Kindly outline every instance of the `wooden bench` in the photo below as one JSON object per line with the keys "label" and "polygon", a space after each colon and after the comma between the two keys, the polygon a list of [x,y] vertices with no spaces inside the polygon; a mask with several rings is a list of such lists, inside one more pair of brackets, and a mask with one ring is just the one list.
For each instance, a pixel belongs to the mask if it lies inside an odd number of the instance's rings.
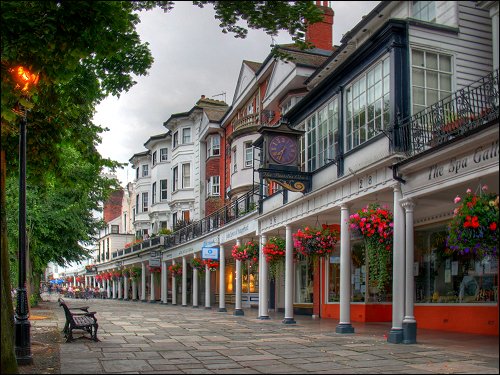
{"label": "wooden bench", "polygon": [[[97,337],[97,333],[98,327],[97,320],[95,317],[96,312],[88,312],[88,306],[77,307],[69,308],[63,299],[59,299],[60,306],[64,309],[66,320],[64,331],[67,343],[73,341],[73,337],[72,330],[77,329],[82,330],[89,333],[91,337],[89,337],[95,341],[99,341]],[[79,310],[82,312],[73,312],[70,310]]]}

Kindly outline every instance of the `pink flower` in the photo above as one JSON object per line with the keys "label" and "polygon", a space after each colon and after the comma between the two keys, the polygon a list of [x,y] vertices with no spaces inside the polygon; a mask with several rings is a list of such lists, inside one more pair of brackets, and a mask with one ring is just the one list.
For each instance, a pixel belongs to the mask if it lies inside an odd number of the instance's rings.
{"label": "pink flower", "polygon": [[482,188],[483,191],[487,191],[488,190],[488,186],[487,185],[483,185]]}
{"label": "pink flower", "polygon": [[466,192],[468,194],[472,193],[471,189],[469,187]]}
{"label": "pink flower", "polygon": [[456,204],[460,202],[461,200],[461,198],[457,195],[454,200],[455,205]]}

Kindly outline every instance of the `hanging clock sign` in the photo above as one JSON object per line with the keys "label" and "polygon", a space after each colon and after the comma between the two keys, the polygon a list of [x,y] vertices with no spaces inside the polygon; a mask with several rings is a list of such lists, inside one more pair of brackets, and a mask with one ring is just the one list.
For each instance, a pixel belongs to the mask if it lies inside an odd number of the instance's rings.
{"label": "hanging clock sign", "polygon": [[257,131],[262,135],[254,144],[262,148],[262,153],[261,168],[259,168],[260,178],[272,180],[279,184],[288,190],[295,191],[304,192],[308,191],[310,184],[310,174],[300,171],[300,138],[306,132],[291,128],[286,120],[282,119],[277,126],[261,126]]}

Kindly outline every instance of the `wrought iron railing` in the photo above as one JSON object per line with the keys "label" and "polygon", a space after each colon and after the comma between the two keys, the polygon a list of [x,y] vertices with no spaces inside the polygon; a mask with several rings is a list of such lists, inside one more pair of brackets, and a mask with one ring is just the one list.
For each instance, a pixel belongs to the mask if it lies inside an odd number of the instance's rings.
{"label": "wrought iron railing", "polygon": [[403,152],[409,157],[414,156],[428,150],[449,142],[458,137],[464,136],[487,125],[499,117],[498,69],[469,86],[462,88],[450,96],[417,113],[405,120],[404,119],[394,126],[393,130],[399,135],[399,144],[398,150]]}
{"label": "wrought iron railing", "polygon": [[187,226],[180,229],[169,235],[167,235],[165,243],[167,248],[190,240],[204,235],[250,213],[255,212],[258,208],[259,197],[258,193],[258,189],[254,189],[254,190],[247,192],[236,200],[225,206],[208,216]]}

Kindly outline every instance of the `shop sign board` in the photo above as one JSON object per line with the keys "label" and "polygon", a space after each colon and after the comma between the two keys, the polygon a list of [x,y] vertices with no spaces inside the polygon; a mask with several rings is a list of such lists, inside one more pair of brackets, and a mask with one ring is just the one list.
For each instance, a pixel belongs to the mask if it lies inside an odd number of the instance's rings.
{"label": "shop sign board", "polygon": [[203,247],[202,250],[202,259],[207,260],[205,259],[218,260],[219,258],[219,248],[217,247]]}
{"label": "shop sign board", "polygon": [[160,267],[161,265],[161,252],[159,251],[151,251],[150,253],[149,266],[152,267]]}
{"label": "shop sign board", "polygon": [[254,234],[257,229],[257,220],[252,220],[243,224],[225,231],[220,234],[220,243],[224,243],[229,241],[234,240],[244,235]]}

